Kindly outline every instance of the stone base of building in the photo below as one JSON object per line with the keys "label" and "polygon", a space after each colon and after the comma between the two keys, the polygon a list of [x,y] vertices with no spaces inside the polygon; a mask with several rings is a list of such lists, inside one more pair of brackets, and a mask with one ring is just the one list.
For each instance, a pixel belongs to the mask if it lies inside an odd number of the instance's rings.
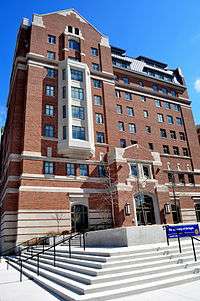
{"label": "stone base of building", "polygon": [[137,245],[161,243],[166,241],[166,237],[165,232],[162,225],[151,225],[147,226],[129,227],[124,227],[104,230],[94,231],[87,233],[86,239],[86,243],[87,247],[125,247]]}

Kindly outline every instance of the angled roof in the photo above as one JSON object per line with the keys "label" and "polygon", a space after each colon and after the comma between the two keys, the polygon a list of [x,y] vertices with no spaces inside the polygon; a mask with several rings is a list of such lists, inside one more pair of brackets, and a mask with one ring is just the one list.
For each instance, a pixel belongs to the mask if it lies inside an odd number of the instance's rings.
{"label": "angled roof", "polygon": [[70,9],[67,9],[56,11],[50,13],[42,14],[35,14],[33,15],[41,16],[45,16],[55,14],[60,14],[64,15],[69,13],[71,12],[75,14],[85,22],[89,24],[92,27],[102,36],[106,37],[107,36],[102,33],[94,26],[86,19],[81,15],[73,8],[68,8]]}

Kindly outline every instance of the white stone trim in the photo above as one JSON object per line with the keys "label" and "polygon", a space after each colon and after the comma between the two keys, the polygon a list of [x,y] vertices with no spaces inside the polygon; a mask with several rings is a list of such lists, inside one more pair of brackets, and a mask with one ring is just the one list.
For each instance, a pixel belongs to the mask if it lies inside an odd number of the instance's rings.
{"label": "white stone trim", "polygon": [[24,173],[19,177],[22,179],[38,179],[50,181],[58,181],[75,182],[97,182],[103,183],[107,180],[104,178],[93,177],[73,176],[64,176],[50,175],[50,176],[42,174],[36,174]]}
{"label": "white stone trim", "polygon": [[[154,96],[145,91],[146,92],[140,92],[138,91],[125,88],[123,88],[116,86],[116,90],[127,92],[131,92],[130,93],[139,95],[149,97],[147,98],[152,98],[153,100],[157,99],[159,100],[166,101],[166,98],[158,96]],[[173,100],[167,99],[168,102],[178,104],[181,106],[190,108],[191,110],[191,106],[189,104],[187,105],[188,104],[183,104],[177,101]]]}
{"label": "white stone trim", "polygon": [[57,70],[58,70],[58,67],[56,66],[45,63],[38,62],[31,59],[28,59],[27,65],[31,65],[31,66],[43,68],[43,67],[50,68]]}
{"label": "white stone trim", "polygon": [[34,14],[33,17],[32,25],[33,25],[45,28],[42,17],[42,15]]}
{"label": "white stone trim", "polygon": [[109,42],[109,38],[106,36],[102,36],[101,39],[100,45],[106,47],[110,48]]}
{"label": "white stone trim", "polygon": [[41,157],[41,152],[36,152],[28,151],[24,151],[20,154],[23,156],[32,156],[37,157],[35,156],[40,157]]}
{"label": "white stone trim", "polygon": [[90,189],[84,188],[86,189],[71,187],[58,187],[52,186],[54,187],[48,186],[50,187],[42,186],[20,186],[19,189],[20,192],[26,191],[43,192],[52,192],[69,193],[85,193],[89,194],[94,193],[103,193],[106,191],[103,189]]}
{"label": "white stone trim", "polygon": [[[185,196],[196,197],[200,197],[200,192],[179,192],[175,191],[175,196],[184,197]],[[173,192],[168,193],[171,195],[169,196],[174,196]]]}
{"label": "white stone trim", "polygon": [[103,81],[107,83],[114,84],[115,84],[114,80],[107,79],[101,76],[91,75],[90,77],[93,79],[95,79]]}

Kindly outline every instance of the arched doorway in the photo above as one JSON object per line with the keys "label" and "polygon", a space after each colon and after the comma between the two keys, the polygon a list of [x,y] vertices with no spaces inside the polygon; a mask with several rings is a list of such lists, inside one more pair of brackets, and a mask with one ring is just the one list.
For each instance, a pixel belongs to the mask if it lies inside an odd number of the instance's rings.
{"label": "arched doorway", "polygon": [[135,198],[135,204],[136,212],[137,224],[138,226],[143,225],[149,225],[156,224],[154,206],[153,199],[151,196],[143,194],[137,194]]}
{"label": "arched doorway", "polygon": [[79,204],[75,205],[73,205],[71,209],[71,215],[72,231],[75,232],[83,230],[88,228],[88,210],[87,206]]}

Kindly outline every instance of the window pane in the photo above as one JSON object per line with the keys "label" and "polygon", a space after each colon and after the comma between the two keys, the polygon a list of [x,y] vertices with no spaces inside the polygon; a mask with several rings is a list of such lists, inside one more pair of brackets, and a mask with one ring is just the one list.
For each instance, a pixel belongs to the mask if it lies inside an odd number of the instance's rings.
{"label": "window pane", "polygon": [[67,163],[66,166],[66,172],[68,176],[75,176],[75,165],[72,163]]}
{"label": "window pane", "polygon": [[80,43],[78,41],[71,39],[68,41],[68,46],[70,49],[74,49],[75,50],[80,51]]}
{"label": "window pane", "polygon": [[72,117],[75,118],[79,119],[84,120],[85,116],[84,118],[85,113],[84,115],[84,109],[83,107],[73,106],[72,107]]}
{"label": "window pane", "polygon": [[88,176],[88,166],[85,164],[81,164],[79,165],[80,169],[80,176]]}
{"label": "window pane", "polygon": [[86,140],[85,137],[85,128],[83,127],[76,126],[72,126],[72,135],[73,139]]}
{"label": "window pane", "polygon": [[83,79],[83,72],[79,70],[71,69],[71,79],[77,81],[81,81],[82,83]]}
{"label": "window pane", "polygon": [[71,88],[71,94],[72,98],[80,100],[84,100],[84,92],[82,88],[72,87]]}
{"label": "window pane", "polygon": [[131,175],[137,177],[138,175],[138,169],[137,164],[131,164]]}

